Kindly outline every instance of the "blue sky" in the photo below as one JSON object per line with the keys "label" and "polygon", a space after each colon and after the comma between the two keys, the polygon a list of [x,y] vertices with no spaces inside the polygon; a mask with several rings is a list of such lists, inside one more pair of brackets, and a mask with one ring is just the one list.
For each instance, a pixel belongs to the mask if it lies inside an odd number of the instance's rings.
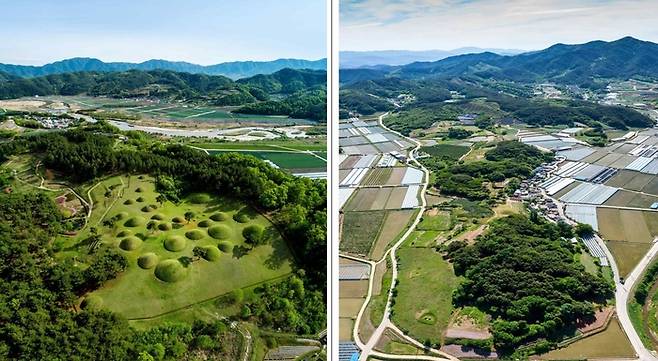
{"label": "blue sky", "polygon": [[340,0],[340,50],[375,50],[398,49],[417,50],[440,49],[447,50],[470,46],[497,48],[534,50],[541,49],[556,43],[580,43],[592,40],[614,40],[628,35],[658,43],[658,1],[654,0],[438,0]]}
{"label": "blue sky", "polygon": [[192,62],[205,65],[234,60],[271,60],[279,58],[293,58],[318,59],[326,56],[326,5],[325,0],[59,0],[0,0],[0,27],[0,62],[36,65],[77,56],[95,57],[105,61],[142,61],[154,58]]}

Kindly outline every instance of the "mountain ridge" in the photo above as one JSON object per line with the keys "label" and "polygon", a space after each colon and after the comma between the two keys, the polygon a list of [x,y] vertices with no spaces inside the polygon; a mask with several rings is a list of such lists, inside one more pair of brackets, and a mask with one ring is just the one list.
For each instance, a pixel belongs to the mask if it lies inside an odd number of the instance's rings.
{"label": "mountain ridge", "polygon": [[270,61],[241,61],[227,62],[204,66],[182,61],[172,61],[161,59],[151,59],[140,63],[122,62],[105,62],[96,58],[86,57],[75,57],[77,58],[64,59],[39,66],[7,64],[0,63],[0,72],[27,78],[82,71],[111,72],[118,72],[130,70],[140,70],[144,71],[155,70],[167,70],[199,74],[214,75],[220,75],[235,79],[245,78],[260,74],[271,74],[286,68],[297,69],[326,70],[326,59],[312,60],[289,58],[283,58]]}
{"label": "mountain ridge", "polygon": [[397,67],[388,74],[405,77],[458,76],[467,75],[513,81],[551,81],[570,84],[592,84],[595,78],[629,78],[635,76],[658,78],[658,44],[627,36],[623,38],[609,42],[597,40],[581,44],[556,44],[542,50],[513,55],[500,55],[489,52],[454,56],[433,62],[417,62]]}
{"label": "mountain ridge", "polygon": [[382,66],[398,66],[420,61],[436,61],[453,56],[472,53],[491,52],[503,55],[514,55],[526,52],[526,50],[468,47],[456,48],[458,49],[446,50],[435,49],[429,50],[387,50],[365,51],[340,51],[340,68],[345,69],[364,68]]}

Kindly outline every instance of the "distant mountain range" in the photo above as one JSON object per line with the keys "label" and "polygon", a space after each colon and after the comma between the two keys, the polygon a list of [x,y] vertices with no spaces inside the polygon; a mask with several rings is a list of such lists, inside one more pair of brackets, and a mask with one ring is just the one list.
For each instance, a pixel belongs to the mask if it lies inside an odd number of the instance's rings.
{"label": "distant mountain range", "polygon": [[610,42],[596,41],[576,45],[556,44],[546,49],[509,56],[488,52],[455,56],[432,62],[417,62],[401,66],[393,66],[365,69],[346,69],[341,71],[341,83],[352,82],[390,77],[398,77],[408,79],[467,77],[523,82],[552,81],[557,83],[596,87],[603,86],[605,82],[597,82],[596,79],[628,79],[632,77],[646,77],[658,79],[658,44],[629,37]]}
{"label": "distant mountain range", "polygon": [[394,66],[403,65],[415,62],[438,61],[452,56],[475,53],[490,52],[502,55],[516,55],[524,52],[524,50],[510,49],[486,49],[474,47],[464,47],[459,49],[449,50],[427,50],[421,51],[399,50],[365,51],[340,51],[340,68],[343,69],[367,67],[374,67],[382,65]]}
{"label": "distant mountain range", "polygon": [[220,63],[215,65],[204,66],[185,62],[176,62],[164,60],[150,60],[140,63],[116,62],[104,62],[98,59],[90,58],[72,58],[40,66],[32,66],[5,64],[0,64],[0,72],[22,77],[36,77],[49,75],[83,71],[106,72],[117,72],[131,70],[140,70],[144,71],[157,70],[168,70],[179,72],[213,75],[222,75],[234,79],[238,79],[253,76],[259,74],[271,74],[285,68],[296,69],[326,70],[326,59],[315,60],[291,59],[280,59],[272,61],[241,61]]}
{"label": "distant mountain range", "polygon": [[658,76],[658,44],[640,40],[630,37],[626,37],[612,42],[594,41],[583,44],[573,45],[557,44],[543,50],[512,56],[503,56],[489,52],[452,57],[435,62],[421,62],[405,65],[399,71],[404,74],[466,74],[488,74],[500,77],[514,79],[523,79],[539,77],[549,79],[564,79],[588,77],[599,77],[606,78],[635,76]]}

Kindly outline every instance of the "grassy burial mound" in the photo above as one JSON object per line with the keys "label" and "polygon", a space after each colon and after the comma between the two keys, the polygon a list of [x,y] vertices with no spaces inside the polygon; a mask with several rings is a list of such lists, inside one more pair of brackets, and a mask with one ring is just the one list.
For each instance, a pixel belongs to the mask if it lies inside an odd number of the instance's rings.
{"label": "grassy burial mound", "polygon": [[150,269],[154,267],[158,264],[159,258],[155,253],[150,252],[144,254],[139,257],[137,262],[138,262],[139,267],[143,269]]}
{"label": "grassy burial mound", "polygon": [[120,220],[127,219],[129,217],[129,213],[124,211],[117,213],[114,217],[115,219]]}
{"label": "grassy burial mound", "polygon": [[120,248],[126,251],[131,251],[136,249],[140,247],[143,241],[139,238],[134,236],[129,236],[121,240],[121,241],[119,245]]}
{"label": "grassy burial mound", "polygon": [[196,229],[195,229],[185,233],[185,237],[186,237],[191,240],[195,240],[194,241],[203,239],[205,237],[205,233],[203,231]]}
{"label": "grassy burial mound", "polygon": [[221,254],[220,250],[217,247],[213,246],[204,246],[206,247],[202,247],[202,256],[205,260],[213,262],[218,260],[220,258]]}
{"label": "grassy burial mound", "polygon": [[222,212],[217,212],[210,216],[210,219],[214,221],[225,221],[229,219],[229,218],[226,213]]}
{"label": "grassy burial mound", "polygon": [[214,225],[208,228],[208,234],[213,238],[221,240],[227,239],[231,237],[232,233],[231,229],[227,226],[222,224],[223,225]]}
{"label": "grassy burial mound", "polygon": [[134,200],[130,199],[126,199],[123,203],[125,205],[130,205],[134,204]]}
{"label": "grassy burial mound", "polygon": [[164,248],[172,252],[178,252],[183,250],[186,246],[186,241],[183,237],[179,236],[171,236],[167,238],[166,238],[164,242]]}
{"label": "grassy burial mound", "polygon": [[103,300],[101,297],[94,295],[89,295],[83,299],[80,305],[81,308],[84,309],[98,310],[102,308],[103,304]]}
{"label": "grassy burial mound", "polygon": [[155,214],[151,217],[152,218],[150,219],[157,220],[161,221],[165,219],[165,216],[163,214],[159,213]]}
{"label": "grassy burial mound", "polygon": [[117,237],[126,237],[132,235],[132,233],[131,231],[126,229],[127,230],[123,230],[118,233],[117,232]]}
{"label": "grassy burial mound", "polygon": [[139,227],[145,224],[146,220],[142,217],[136,216],[138,217],[132,217],[127,220],[126,221],[124,224],[125,227]]}
{"label": "grassy burial mound", "polygon": [[193,194],[188,197],[188,201],[193,204],[205,204],[209,203],[213,199],[212,198],[209,194],[205,193],[196,193],[194,194]]}
{"label": "grassy burial mound", "polygon": [[198,223],[198,225],[199,227],[206,228],[210,227],[212,225],[212,221],[208,220],[203,220]]}
{"label": "grassy burial mound", "polygon": [[220,243],[219,241],[218,248],[219,250],[225,253],[231,253],[233,249],[234,245],[229,241],[221,241]]}
{"label": "grassy burial mound", "polygon": [[249,218],[246,214],[242,213],[236,213],[233,217],[234,220],[239,223],[247,223],[249,222]]}
{"label": "grassy burial mound", "polygon": [[153,205],[148,205],[141,208],[141,211],[146,213],[151,212],[157,209],[157,206]]}
{"label": "grassy burial mound", "polygon": [[184,278],[188,272],[183,265],[177,260],[168,259],[170,260],[165,260],[159,263],[158,264],[155,269],[155,276],[160,280],[164,282],[171,282],[169,283],[177,282]]}
{"label": "grassy burial mound", "polygon": [[[265,229],[272,227],[268,220],[238,201],[205,194],[185,197],[178,203],[157,201],[158,194],[153,178],[147,177],[141,178],[123,176],[123,183],[128,185],[115,201],[104,200],[104,187],[98,187],[93,190],[95,202],[92,218],[98,222],[98,232],[103,242],[120,248],[128,261],[128,266],[119,279],[92,293],[104,299],[103,307],[119,313],[128,318],[151,317],[251,285],[281,278],[290,273],[292,256],[285,242],[275,233],[265,245],[254,248],[246,242],[242,230],[253,225]],[[157,209],[146,213],[141,209],[149,205],[157,205]],[[112,224],[105,221],[119,214],[123,218]],[[242,247],[247,251],[237,256],[234,252],[234,247]],[[115,177],[107,183],[116,184],[122,183]],[[185,262],[196,257],[201,261]],[[141,196],[143,203],[134,201]],[[275,263],[263,261],[276,259]],[[183,217],[193,213],[194,217]]]}
{"label": "grassy burial mound", "polygon": [[139,197],[135,200],[140,203],[146,202],[145,201],[144,197],[140,197],[142,196]]}
{"label": "grassy burial mound", "polygon": [[158,229],[162,231],[168,231],[173,229],[173,227],[171,223],[167,222],[163,222],[157,225]]}

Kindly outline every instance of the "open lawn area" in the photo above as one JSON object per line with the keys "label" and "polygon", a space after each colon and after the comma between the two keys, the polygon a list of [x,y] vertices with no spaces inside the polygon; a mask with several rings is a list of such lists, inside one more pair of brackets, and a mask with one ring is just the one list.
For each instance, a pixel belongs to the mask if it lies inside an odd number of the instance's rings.
{"label": "open lawn area", "polygon": [[[218,297],[239,288],[249,288],[261,283],[286,277],[291,271],[291,254],[286,244],[268,220],[240,202],[207,194],[192,194],[177,205],[167,201],[157,202],[154,181],[148,176],[110,177],[90,191],[94,204],[90,226],[76,238],[77,244],[62,244],[64,256],[89,251],[96,246],[86,240],[92,226],[96,228],[103,244],[120,250],[128,260],[128,270],[87,296],[95,302],[130,319],[150,318]],[[253,248],[244,241],[243,230],[251,226],[259,227],[267,239],[267,243]]]}
{"label": "open lawn area", "polygon": [[392,318],[396,325],[411,336],[422,342],[428,340],[435,344],[440,344],[445,330],[448,325],[453,310],[452,301],[452,294],[458,282],[451,265],[443,259],[442,255],[430,248],[420,248],[410,247],[405,245],[396,252],[399,258],[399,280]]}

